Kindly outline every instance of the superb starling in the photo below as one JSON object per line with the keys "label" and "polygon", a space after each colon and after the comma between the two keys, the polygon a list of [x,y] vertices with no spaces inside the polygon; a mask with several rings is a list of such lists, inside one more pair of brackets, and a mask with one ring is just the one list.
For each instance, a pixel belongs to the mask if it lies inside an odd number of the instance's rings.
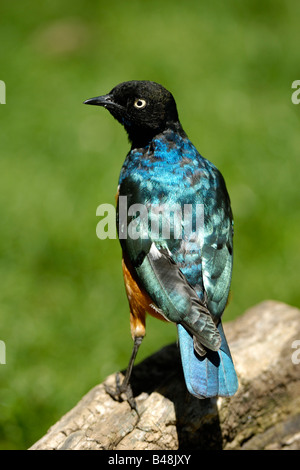
{"label": "superb starling", "polygon": [[[123,256],[122,260],[124,280],[130,308],[130,325],[134,346],[124,381],[118,388],[117,394],[130,390],[129,380],[136,354],[145,334],[145,313],[177,324],[180,351],[186,385],[190,393],[199,398],[234,395],[239,385],[221,321],[221,317],[227,303],[231,281],[233,254],[233,220],[230,201],[224,180],[219,170],[209,161],[201,156],[187,136],[180,123],[175,101],[171,93],[159,84],[151,81],[130,81],[119,84],[106,95],[89,99],[84,103],[104,107],[124,126],[132,146],[121,169],[117,199],[117,224]],[[121,216],[121,202],[127,202],[126,217]]]}

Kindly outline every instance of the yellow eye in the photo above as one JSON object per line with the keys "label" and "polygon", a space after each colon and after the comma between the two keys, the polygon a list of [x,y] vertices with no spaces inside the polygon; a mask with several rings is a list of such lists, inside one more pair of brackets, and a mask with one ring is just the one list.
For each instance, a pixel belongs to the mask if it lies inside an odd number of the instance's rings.
{"label": "yellow eye", "polygon": [[143,109],[146,105],[147,104],[145,100],[143,99],[137,98],[139,99],[136,99],[134,103],[134,107],[138,109]]}

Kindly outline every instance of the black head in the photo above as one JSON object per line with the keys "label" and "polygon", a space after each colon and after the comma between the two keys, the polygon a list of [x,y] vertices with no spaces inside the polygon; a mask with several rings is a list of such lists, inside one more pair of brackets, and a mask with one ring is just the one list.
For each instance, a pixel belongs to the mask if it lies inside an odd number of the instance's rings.
{"label": "black head", "polygon": [[175,101],[171,93],[159,84],[151,81],[128,81],[120,84],[113,88],[109,94],[87,100],[83,103],[94,105],[103,106],[123,125],[127,132],[130,140],[134,146],[140,146],[144,145],[148,142],[156,135],[169,128],[176,127],[180,127],[176,105]]}

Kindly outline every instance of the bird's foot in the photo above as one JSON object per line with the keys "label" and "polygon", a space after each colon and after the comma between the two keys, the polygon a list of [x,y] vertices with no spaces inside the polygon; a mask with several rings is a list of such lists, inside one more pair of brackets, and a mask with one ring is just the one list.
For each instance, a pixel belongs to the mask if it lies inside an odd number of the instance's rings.
{"label": "bird's foot", "polygon": [[131,408],[131,409],[135,410],[139,417],[139,413],[137,407],[136,402],[134,398],[131,386],[128,382],[127,384],[125,378],[122,383],[121,385],[120,380],[120,376],[118,372],[116,375],[116,388],[115,390],[108,386],[109,385],[104,384],[104,387],[107,394],[111,396],[115,401],[121,402],[126,400],[129,404]]}

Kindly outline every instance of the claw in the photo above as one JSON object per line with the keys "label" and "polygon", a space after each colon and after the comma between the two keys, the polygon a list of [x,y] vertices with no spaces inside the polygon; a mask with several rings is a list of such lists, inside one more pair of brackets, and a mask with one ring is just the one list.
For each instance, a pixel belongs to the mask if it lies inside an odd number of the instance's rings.
{"label": "claw", "polygon": [[143,337],[139,336],[140,337],[134,337],[134,343],[132,352],[128,366],[126,372],[124,379],[120,386],[120,377],[118,372],[116,375],[116,389],[114,390],[106,385],[104,385],[106,391],[114,400],[119,402],[124,401],[121,395],[124,394],[126,395],[126,399],[132,409],[136,411],[137,415],[140,416],[137,407],[136,402],[134,398],[131,386],[129,382],[134,362],[136,356],[140,345],[142,341]]}
{"label": "claw", "polygon": [[123,381],[121,385],[120,382],[120,375],[118,372],[116,375],[116,388],[115,390],[108,386],[109,385],[104,384],[104,387],[107,394],[116,401],[120,402],[125,401],[125,399],[120,395],[124,394],[126,396],[126,401],[130,404],[131,409],[135,410],[138,416],[140,416],[138,411],[136,402],[134,398],[131,386],[128,382],[127,385],[125,379]]}

